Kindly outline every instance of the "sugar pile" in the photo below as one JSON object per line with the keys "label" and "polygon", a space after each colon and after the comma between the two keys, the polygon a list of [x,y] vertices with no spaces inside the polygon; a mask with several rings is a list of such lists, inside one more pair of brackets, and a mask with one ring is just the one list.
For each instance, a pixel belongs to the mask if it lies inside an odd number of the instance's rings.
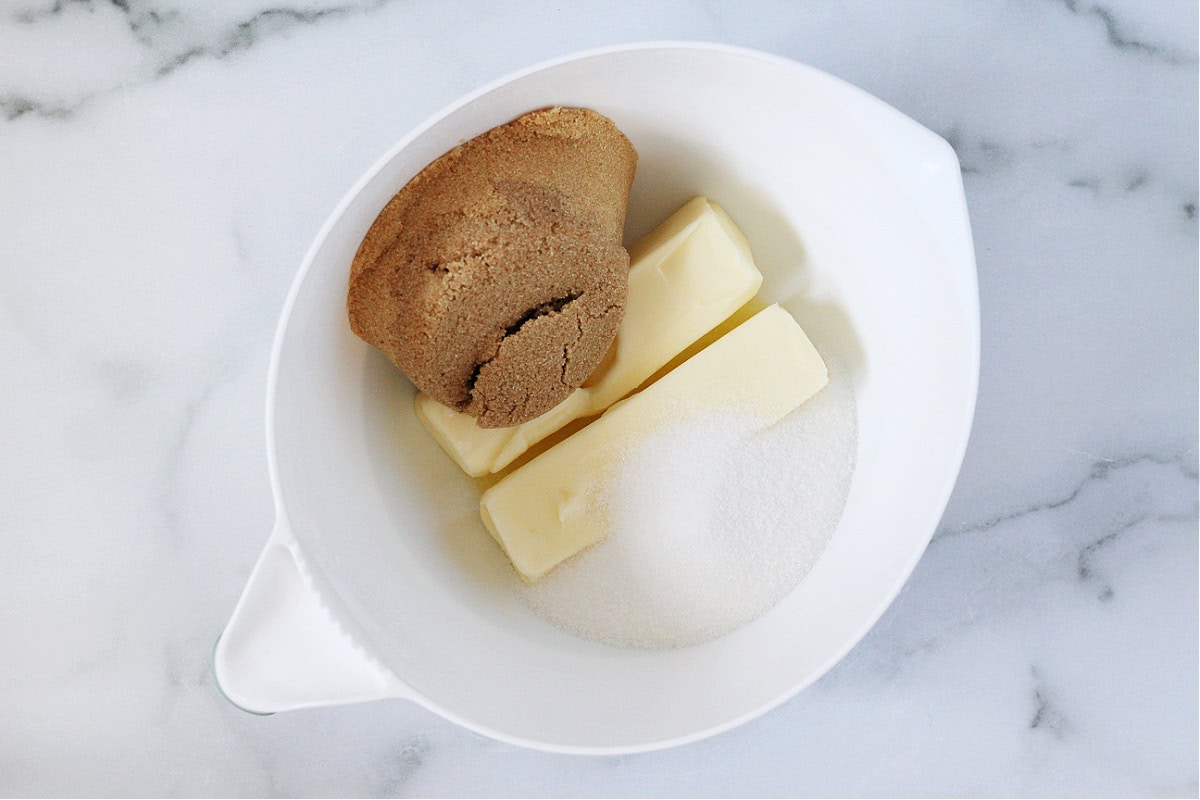
{"label": "sugar pile", "polygon": [[750,416],[718,412],[676,423],[657,432],[627,454],[615,475],[598,488],[597,501],[607,508],[614,522],[609,538],[564,564],[536,584],[521,589],[525,603],[551,623],[585,638],[616,646],[651,649],[683,646],[711,640],[749,623],[779,601],[799,583],[816,562],[841,517],[854,467],[857,441],[855,398],[848,376],[837,362],[829,359],[830,382],[822,391],[775,425],[765,429]]}

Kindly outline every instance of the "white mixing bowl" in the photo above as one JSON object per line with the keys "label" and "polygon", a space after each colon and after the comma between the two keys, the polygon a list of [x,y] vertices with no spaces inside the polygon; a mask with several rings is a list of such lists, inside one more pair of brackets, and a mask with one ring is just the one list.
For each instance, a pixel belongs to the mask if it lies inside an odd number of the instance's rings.
{"label": "white mixing bowl", "polygon": [[[648,43],[584,52],[523,71],[465,97],[404,138],[365,175],[333,212],[300,268],[279,325],[269,377],[267,435],[278,523],[214,655],[215,672],[226,696],[246,710],[262,712],[392,697],[414,701],[475,731],[509,742],[563,752],[622,753],[671,746],[723,731],[765,712],[815,681],[853,647],[887,607],[915,566],[937,525],[959,469],[971,426],[978,373],[978,300],[973,253],[957,158],[946,142],[866,93],[818,71],[772,55],[712,44]],[[707,644],[668,651],[617,650],[567,635],[526,610],[512,590],[511,568],[478,521],[476,490],[423,430],[410,409],[414,388],[382,357],[349,332],[345,309],[348,267],[362,237],[387,200],[425,165],[457,144],[530,110],[555,104],[592,107],[616,121],[641,154],[626,229],[632,241],[697,193],[721,202],[746,234],[765,277],[764,299],[783,302],[814,340],[853,371],[859,416],[858,464],[843,517],[825,553],[801,585],[768,613],[739,631]]]}

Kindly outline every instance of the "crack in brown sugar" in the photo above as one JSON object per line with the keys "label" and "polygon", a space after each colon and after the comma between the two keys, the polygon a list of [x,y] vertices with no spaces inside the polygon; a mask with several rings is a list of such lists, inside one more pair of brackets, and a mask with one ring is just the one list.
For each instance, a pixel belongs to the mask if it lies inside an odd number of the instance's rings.
{"label": "crack in brown sugar", "polygon": [[474,399],[476,384],[479,378],[482,368],[492,361],[492,357],[476,363],[471,372],[466,382],[467,398],[458,405],[459,410],[465,409]]}
{"label": "crack in brown sugar", "polygon": [[508,337],[516,334],[528,323],[538,318],[563,311],[569,305],[581,297],[581,292],[575,292],[553,299],[529,309],[514,323],[506,328],[504,336]]}

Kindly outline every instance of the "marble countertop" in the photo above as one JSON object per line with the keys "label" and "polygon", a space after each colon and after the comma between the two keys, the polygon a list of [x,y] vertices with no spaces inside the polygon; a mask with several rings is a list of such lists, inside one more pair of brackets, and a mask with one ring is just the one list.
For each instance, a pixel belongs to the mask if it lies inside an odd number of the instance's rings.
{"label": "marble countertop", "polygon": [[[0,7],[0,512],[0,794],[200,795],[1197,795],[1197,10],[1194,1],[994,0],[979,2],[528,3],[339,1],[3,0]],[[656,754],[591,759],[529,752],[472,735],[415,706],[397,702],[253,717],[231,708],[213,688],[209,654],[273,521],[262,432],[265,377],[273,328],[292,277],[315,232],[343,192],[387,147],[433,111],[485,81],[550,56],[601,44],[664,38],[733,42],[789,56],[855,83],[946,137],[960,154],[978,254],[983,334],[981,387],[973,439],[944,523],[905,590],[869,636],[822,681],[765,717],[708,741]]]}

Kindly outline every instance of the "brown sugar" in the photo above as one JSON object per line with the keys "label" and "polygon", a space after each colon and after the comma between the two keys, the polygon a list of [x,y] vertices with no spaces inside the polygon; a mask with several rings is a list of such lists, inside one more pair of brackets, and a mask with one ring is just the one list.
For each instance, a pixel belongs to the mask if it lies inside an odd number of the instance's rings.
{"label": "brown sugar", "polygon": [[588,109],[555,108],[532,112],[470,140],[434,161],[399,191],[374,221],[352,262],[348,302],[350,325],[357,335],[383,352],[428,396],[475,417],[483,428],[523,424],[555,406],[586,380],[608,351],[623,316],[630,258],[621,245],[626,208],[637,160],[633,146],[608,118]]}

